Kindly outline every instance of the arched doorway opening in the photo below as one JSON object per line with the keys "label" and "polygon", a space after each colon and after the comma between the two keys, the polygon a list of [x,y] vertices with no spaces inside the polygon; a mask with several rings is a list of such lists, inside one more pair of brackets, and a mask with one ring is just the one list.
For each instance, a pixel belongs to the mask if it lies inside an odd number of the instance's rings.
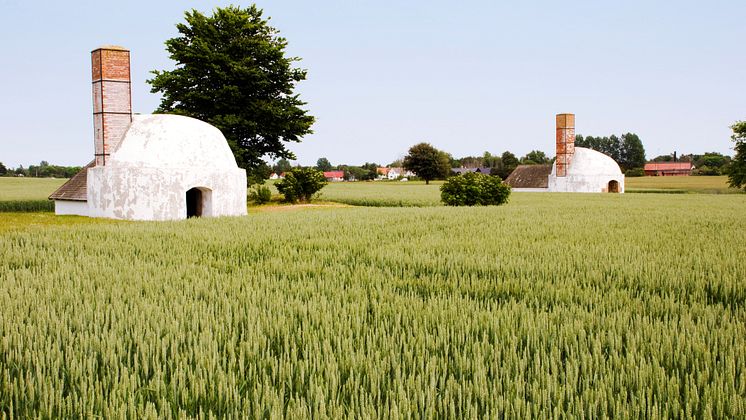
{"label": "arched doorway opening", "polygon": [[606,190],[610,193],[619,193],[619,182],[615,180],[611,180],[608,184],[608,190]]}
{"label": "arched doorway opening", "polygon": [[186,218],[196,217],[211,216],[211,189],[196,187],[186,191]]}

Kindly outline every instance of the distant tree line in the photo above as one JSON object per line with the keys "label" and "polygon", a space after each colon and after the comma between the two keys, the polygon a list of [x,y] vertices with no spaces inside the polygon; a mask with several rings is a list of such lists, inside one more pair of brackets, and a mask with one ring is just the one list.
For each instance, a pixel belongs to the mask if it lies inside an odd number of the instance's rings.
{"label": "distant tree line", "polygon": [[626,133],[619,136],[614,135],[602,137],[576,135],[575,147],[582,147],[592,149],[608,155],[618,163],[623,172],[638,170],[638,173],[644,166],[646,162],[644,147],[638,135],[631,133]]}
{"label": "distant tree line", "polygon": [[[317,164],[312,167],[321,172],[336,171],[342,171],[344,180],[374,180],[377,176],[377,168],[380,166],[374,162],[367,162],[358,166],[345,164],[333,165],[326,157],[322,157],[317,160]],[[280,159],[271,167],[271,171],[277,174],[289,173],[292,169],[300,168],[300,165],[293,166],[287,159]]]}
{"label": "distant tree line", "polygon": [[45,178],[69,178],[73,176],[82,169],[80,166],[68,166],[50,165],[46,160],[37,165],[31,165],[26,168],[21,165],[17,168],[8,168],[0,161],[0,176],[19,176]]}
{"label": "distant tree line", "polygon": [[691,162],[694,167],[693,175],[712,176],[729,175],[732,162],[732,157],[716,152],[707,152],[703,154],[686,154],[679,156],[675,152],[672,154],[657,156],[650,161],[655,162]]}
{"label": "distant tree line", "polygon": [[[388,167],[402,167],[417,174],[417,178],[424,180],[444,179],[452,175],[455,168],[489,169],[489,174],[506,179],[518,165],[538,165],[553,164],[554,158],[539,150],[533,150],[519,158],[513,152],[505,151],[499,155],[486,151],[480,156],[466,156],[456,159],[449,153],[438,149],[428,143],[423,142],[412,146],[405,157],[391,162]],[[626,133],[619,136],[613,135],[601,137],[577,135],[575,145],[599,151],[609,156],[618,163],[623,172],[629,176],[642,176],[646,158],[644,146],[636,133]],[[663,155],[652,158],[653,162],[683,161],[692,162],[695,168],[693,175],[728,175],[730,171],[732,161],[731,157],[715,152],[708,152],[703,154],[673,155]],[[343,164],[334,166],[326,157],[320,157],[314,169],[325,172],[335,170],[344,171],[344,180],[371,180],[377,178],[379,164],[367,162],[359,166]],[[288,160],[280,159],[271,169],[278,174],[290,171],[293,167]]]}
{"label": "distant tree line", "polygon": [[503,179],[507,178],[518,165],[550,164],[554,161],[548,157],[543,151],[533,150],[524,156],[519,158],[510,151],[505,151],[499,155],[494,155],[487,151],[484,152],[482,156],[468,156],[452,160],[452,168],[490,168],[490,174],[499,176]]}

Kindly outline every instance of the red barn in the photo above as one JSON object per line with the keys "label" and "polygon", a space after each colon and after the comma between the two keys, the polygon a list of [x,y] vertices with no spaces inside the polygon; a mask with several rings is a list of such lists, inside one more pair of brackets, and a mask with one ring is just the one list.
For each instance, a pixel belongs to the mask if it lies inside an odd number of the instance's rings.
{"label": "red barn", "polygon": [[646,176],[687,176],[691,175],[693,167],[691,162],[655,162],[645,164],[644,171]]}
{"label": "red barn", "polygon": [[344,179],[344,172],[342,171],[324,171],[323,174],[327,181],[331,181],[334,182],[339,181],[343,181]]}

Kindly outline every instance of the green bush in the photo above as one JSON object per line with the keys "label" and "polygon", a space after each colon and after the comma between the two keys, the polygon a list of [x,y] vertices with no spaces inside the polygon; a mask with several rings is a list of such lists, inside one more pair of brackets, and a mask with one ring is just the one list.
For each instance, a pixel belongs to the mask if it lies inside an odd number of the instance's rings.
{"label": "green bush", "polygon": [[41,212],[54,211],[54,202],[49,200],[13,200],[11,201],[0,201],[0,212]]}
{"label": "green bush", "polygon": [[250,201],[256,204],[264,204],[268,203],[271,199],[272,194],[270,188],[262,185],[255,185],[249,192],[248,197]]}
{"label": "green bush", "polygon": [[642,168],[633,168],[635,169],[630,169],[625,172],[625,176],[628,177],[641,177],[645,175],[644,169]]}
{"label": "green bush", "polygon": [[322,172],[312,168],[295,168],[286,173],[285,178],[274,185],[284,196],[286,201],[292,203],[299,202],[310,202],[314,197],[327,183]]}
{"label": "green bush", "polygon": [[499,205],[507,203],[511,191],[509,186],[503,183],[499,177],[473,172],[469,172],[462,175],[450,177],[441,187],[441,199],[444,204],[453,206],[494,205]]}
{"label": "green bush", "polygon": [[692,175],[705,176],[719,176],[723,174],[720,167],[711,167],[704,165],[697,168],[692,171]]}

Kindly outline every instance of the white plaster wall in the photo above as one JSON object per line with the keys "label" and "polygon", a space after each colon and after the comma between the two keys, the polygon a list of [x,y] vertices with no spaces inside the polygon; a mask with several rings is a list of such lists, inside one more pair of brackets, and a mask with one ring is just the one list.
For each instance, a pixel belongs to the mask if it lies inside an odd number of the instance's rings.
{"label": "white plaster wall", "polygon": [[548,182],[548,190],[551,192],[573,192],[594,193],[607,192],[608,184],[610,181],[615,180],[619,183],[619,192],[624,193],[624,175],[569,175],[565,177],[556,177],[553,172],[549,177]]}
{"label": "white plaster wall", "polygon": [[576,147],[570,165],[567,169],[567,177],[556,177],[556,163],[553,167],[548,179],[548,191],[553,192],[573,192],[594,193],[607,192],[609,181],[616,180],[619,184],[619,192],[624,193],[624,182],[625,178],[616,162],[607,155],[591,149]]}
{"label": "white plaster wall", "polygon": [[205,212],[204,216],[235,216],[246,215],[246,171],[238,168],[142,168],[103,166],[88,169],[87,188],[90,216],[134,220],[177,220],[186,218],[186,191],[195,187],[211,190],[209,198],[204,200],[204,205],[212,207]]}
{"label": "white plaster wall", "polygon": [[55,200],[55,215],[73,215],[88,216],[89,212],[88,203],[85,201],[59,200]]}
{"label": "white plaster wall", "polygon": [[220,130],[213,126],[197,119],[175,115],[155,114],[157,115],[135,115],[132,122],[118,147],[107,161],[106,166],[141,168],[238,168],[232,152]]}

